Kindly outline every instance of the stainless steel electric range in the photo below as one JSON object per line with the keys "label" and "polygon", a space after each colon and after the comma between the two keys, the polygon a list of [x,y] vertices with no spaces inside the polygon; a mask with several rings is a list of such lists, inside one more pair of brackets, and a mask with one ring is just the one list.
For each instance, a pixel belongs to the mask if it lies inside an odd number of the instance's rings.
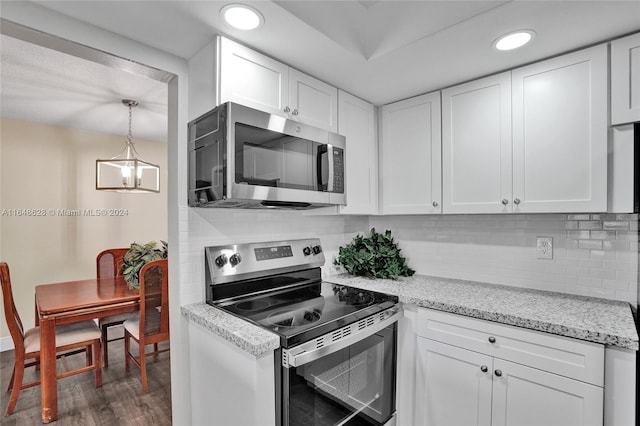
{"label": "stainless steel electric range", "polygon": [[276,392],[276,424],[288,426],[339,425],[391,425],[395,420],[396,355],[397,351],[397,321],[403,314],[396,296],[325,282],[321,279],[321,266],[326,262],[319,239],[298,240],[205,247],[206,273],[206,299],[207,303],[276,333],[280,337],[281,345],[275,352]]}

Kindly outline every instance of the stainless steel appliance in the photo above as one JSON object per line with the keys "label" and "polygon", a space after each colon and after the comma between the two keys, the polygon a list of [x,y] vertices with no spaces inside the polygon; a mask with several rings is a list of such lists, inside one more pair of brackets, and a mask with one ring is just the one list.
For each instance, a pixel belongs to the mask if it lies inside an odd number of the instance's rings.
{"label": "stainless steel appliance", "polygon": [[396,296],[323,282],[320,269],[325,260],[319,239],[298,240],[206,247],[206,302],[280,335],[281,347],[275,352],[276,424],[288,426],[339,425],[389,425],[395,423],[395,402],[397,335],[397,321],[403,314]]}
{"label": "stainless steel appliance", "polygon": [[344,180],[345,174],[345,137],[337,134],[237,104],[229,102],[219,106],[189,123],[189,205],[193,207],[276,208],[295,208],[299,209],[346,204]]}

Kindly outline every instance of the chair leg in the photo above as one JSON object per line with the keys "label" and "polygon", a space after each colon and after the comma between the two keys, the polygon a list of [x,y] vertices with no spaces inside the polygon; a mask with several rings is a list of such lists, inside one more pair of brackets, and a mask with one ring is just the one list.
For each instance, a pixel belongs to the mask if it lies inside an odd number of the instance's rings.
{"label": "chair leg", "polygon": [[125,371],[128,372],[130,371],[130,358],[129,360],[130,354],[130,337],[129,333],[125,330],[125,334],[124,338],[125,342],[124,341],[125,353]]}
{"label": "chair leg", "polygon": [[146,369],[146,361],[145,348],[142,342],[139,342],[139,353],[141,376],[141,380],[143,393],[148,393],[148,389]]}
{"label": "chair leg", "polygon": [[93,345],[87,345],[85,348],[85,365],[88,366],[93,365],[92,346]]}
{"label": "chair leg", "polygon": [[155,354],[154,358],[157,359],[158,357],[158,343],[154,343],[154,350]]}
{"label": "chair leg", "polygon": [[108,334],[107,329],[109,328],[105,325],[102,325],[101,329],[102,341],[102,355],[104,368],[108,368]]}
{"label": "chair leg", "polygon": [[15,407],[22,387],[22,383],[24,374],[24,359],[17,359],[14,366],[13,383],[10,399],[7,407],[5,413],[5,417],[13,413]]}
{"label": "chair leg", "polygon": [[93,360],[94,364],[95,376],[96,387],[102,387],[102,365],[100,357],[101,353],[101,345],[100,340],[95,340],[92,346],[93,348]]}
{"label": "chair leg", "polygon": [[11,391],[12,389],[13,384],[14,380],[15,372],[15,368],[12,372],[12,375],[8,385],[7,392]]}

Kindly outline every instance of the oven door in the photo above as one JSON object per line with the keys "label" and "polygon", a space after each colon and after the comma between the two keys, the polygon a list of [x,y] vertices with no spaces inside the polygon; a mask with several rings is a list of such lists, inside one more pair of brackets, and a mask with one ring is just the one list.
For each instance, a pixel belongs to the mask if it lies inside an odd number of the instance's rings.
{"label": "oven door", "polygon": [[395,413],[395,403],[397,320],[371,334],[335,351],[329,350],[320,350],[314,355],[304,357],[296,366],[282,367],[281,372],[281,424],[286,426],[363,425],[385,425]]}

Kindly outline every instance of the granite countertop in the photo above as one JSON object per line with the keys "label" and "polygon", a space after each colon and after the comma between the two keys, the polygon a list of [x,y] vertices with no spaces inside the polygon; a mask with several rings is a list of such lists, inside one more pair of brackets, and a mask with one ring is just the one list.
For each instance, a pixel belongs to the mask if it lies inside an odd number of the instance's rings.
{"label": "granite countertop", "polygon": [[[344,274],[327,277],[324,281],[397,295],[402,303],[438,310],[583,340],[634,350],[639,350],[638,336],[629,303],[560,293],[460,280],[418,275],[397,280],[371,279]],[[275,334],[205,303],[197,303],[181,307],[182,315],[257,357],[279,348],[279,337]]]}
{"label": "granite countertop", "polygon": [[195,303],[197,304],[186,305],[181,307],[181,312],[183,316],[200,325],[219,336],[257,357],[266,353],[271,352],[280,346],[280,340],[277,335],[247,321],[230,314],[222,310],[204,303]]}
{"label": "granite countertop", "polygon": [[398,280],[372,279],[345,274],[341,274],[324,279],[329,282],[397,295],[402,303],[443,311],[554,334],[634,350],[639,350],[638,335],[629,303],[562,293],[529,289],[461,280],[418,275],[403,277]]}

